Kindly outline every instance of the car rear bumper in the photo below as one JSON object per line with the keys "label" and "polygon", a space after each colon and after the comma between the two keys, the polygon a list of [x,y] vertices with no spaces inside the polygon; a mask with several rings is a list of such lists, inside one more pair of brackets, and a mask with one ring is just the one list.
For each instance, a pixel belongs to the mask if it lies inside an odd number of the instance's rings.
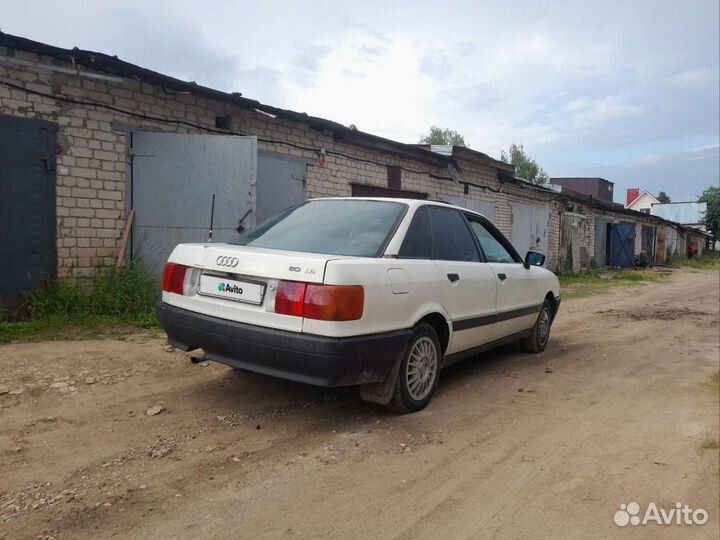
{"label": "car rear bumper", "polygon": [[252,371],[290,380],[321,386],[347,386],[384,381],[394,364],[404,352],[411,330],[403,330],[356,337],[336,338],[285,331],[231,321],[193,312],[161,302],[157,304],[157,313],[160,324],[167,334],[168,343],[184,351],[202,348],[208,359]]}

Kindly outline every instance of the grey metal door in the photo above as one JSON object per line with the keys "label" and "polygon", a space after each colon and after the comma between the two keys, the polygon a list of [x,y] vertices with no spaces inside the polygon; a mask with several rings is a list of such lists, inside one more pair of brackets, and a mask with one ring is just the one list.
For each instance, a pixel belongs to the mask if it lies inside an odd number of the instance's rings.
{"label": "grey metal door", "polygon": [[440,198],[442,201],[480,213],[492,222],[494,222],[495,216],[495,204],[491,202],[468,198],[448,195],[441,195]]}
{"label": "grey metal door", "polygon": [[566,212],[561,215],[560,225],[559,268],[560,272],[578,272],[582,269],[587,267],[589,263],[587,249],[585,245],[585,234],[587,223],[587,216],[570,212]]}
{"label": "grey metal door", "polygon": [[0,229],[2,236],[0,243],[0,304],[10,308],[16,305],[22,295],[28,293],[42,280],[52,278],[56,273],[56,224],[55,169],[56,125],[52,123],[1,116],[0,121]]}
{"label": "grey metal door", "polygon": [[595,237],[594,258],[597,266],[602,267],[606,266],[607,262],[606,258],[607,258],[608,247],[609,243],[607,234],[609,221],[605,218],[597,217],[595,221]]}
{"label": "grey metal door", "polygon": [[645,254],[650,264],[653,264],[655,252],[654,248],[655,238],[655,228],[651,226],[642,225],[641,234],[641,250],[645,252]]}
{"label": "grey metal door", "polygon": [[305,184],[308,161],[296,158],[263,152],[259,152],[257,164],[256,207],[254,223],[258,224],[287,208],[305,200]]}
{"label": "grey metal door", "polygon": [[550,222],[550,210],[547,208],[518,203],[512,203],[512,235],[511,239],[512,243],[520,255],[524,257],[527,251],[532,250],[548,255],[548,234]]}
{"label": "grey metal door", "polygon": [[164,264],[172,250],[179,243],[208,241],[213,193],[215,197],[213,241],[227,241],[237,234],[238,225],[249,227],[252,210],[251,186],[256,181],[256,137],[174,134],[145,132],[132,132],[130,153],[132,169],[130,190],[131,206],[136,211],[131,250],[132,259],[140,262],[145,270],[156,276],[160,276]]}

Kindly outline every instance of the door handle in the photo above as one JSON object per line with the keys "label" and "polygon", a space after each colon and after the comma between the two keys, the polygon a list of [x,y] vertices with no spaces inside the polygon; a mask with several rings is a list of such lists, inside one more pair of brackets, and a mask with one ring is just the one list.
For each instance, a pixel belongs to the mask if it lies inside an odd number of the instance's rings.
{"label": "door handle", "polygon": [[501,281],[503,281],[508,278],[507,277],[505,273],[498,273],[497,276]]}
{"label": "door handle", "polygon": [[460,278],[458,274],[456,273],[449,273],[448,272],[447,277],[451,282],[455,282],[459,280]]}

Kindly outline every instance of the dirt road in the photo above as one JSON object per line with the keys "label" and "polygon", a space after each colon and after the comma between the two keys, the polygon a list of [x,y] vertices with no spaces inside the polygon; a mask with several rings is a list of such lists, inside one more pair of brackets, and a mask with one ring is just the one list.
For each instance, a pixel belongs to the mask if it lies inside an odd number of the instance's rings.
{"label": "dirt road", "polygon": [[[352,390],[322,390],[232,370],[220,365],[192,365],[187,355],[168,351],[161,338],[141,334],[119,339],[11,344],[0,347],[0,538],[329,538],[458,539],[481,538],[718,538],[718,449],[702,450],[702,443],[719,439],[718,394],[707,382],[720,365],[718,272],[678,271],[664,283],[618,288],[604,295],[564,302],[547,351],[534,357],[509,347],[443,371],[439,391],[428,410],[399,417],[362,402]],[[615,525],[612,519],[621,504],[633,501],[670,509],[676,501],[709,511],[707,525]],[[152,417],[145,412],[156,405],[165,408]]]}

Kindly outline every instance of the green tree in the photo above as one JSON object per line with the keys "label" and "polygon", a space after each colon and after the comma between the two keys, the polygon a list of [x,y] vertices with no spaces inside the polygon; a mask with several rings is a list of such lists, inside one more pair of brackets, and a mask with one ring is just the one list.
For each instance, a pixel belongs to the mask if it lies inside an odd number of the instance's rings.
{"label": "green tree", "polygon": [[662,191],[660,191],[656,198],[661,203],[666,204],[671,202],[671,198],[670,197],[666,192]]}
{"label": "green tree", "polygon": [[720,239],[720,188],[716,187],[708,187],[699,198],[697,202],[703,202],[707,203],[707,210],[705,214],[705,225],[708,231],[712,232],[714,239]]}
{"label": "green tree", "polygon": [[431,126],[429,134],[422,137],[419,142],[420,144],[443,145],[449,145],[465,147],[469,147],[466,143],[463,136],[455,130],[449,129],[442,129],[436,126]]}
{"label": "green tree", "polygon": [[511,164],[515,166],[515,175],[533,184],[546,184],[549,180],[549,175],[537,164],[535,160],[526,154],[522,145],[511,144],[508,152],[501,151],[501,161]]}

